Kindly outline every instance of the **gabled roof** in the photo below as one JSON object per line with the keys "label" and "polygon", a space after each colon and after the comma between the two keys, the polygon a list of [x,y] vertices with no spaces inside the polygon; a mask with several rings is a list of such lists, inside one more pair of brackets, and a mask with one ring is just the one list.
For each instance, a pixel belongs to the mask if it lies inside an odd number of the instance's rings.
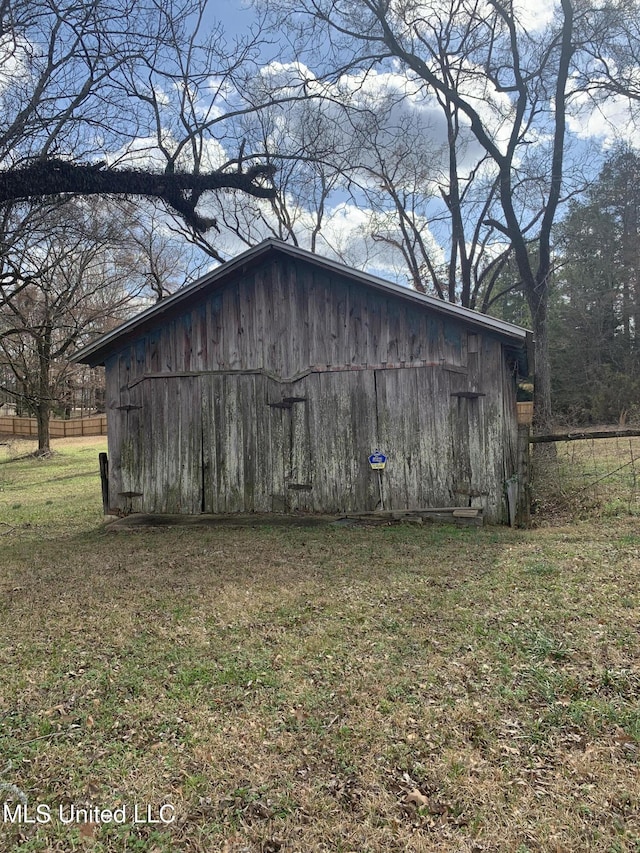
{"label": "gabled roof", "polygon": [[75,362],[96,365],[103,364],[108,355],[125,343],[153,328],[164,316],[177,314],[185,304],[209,289],[218,289],[237,273],[257,264],[273,253],[284,255],[303,261],[325,271],[334,273],[385,294],[420,305],[440,314],[444,314],[486,331],[492,331],[518,349],[524,348],[530,341],[531,333],[521,327],[439,299],[355,269],[273,238],[269,238],[182,288],[170,296],[103,335],[77,352],[71,359]]}

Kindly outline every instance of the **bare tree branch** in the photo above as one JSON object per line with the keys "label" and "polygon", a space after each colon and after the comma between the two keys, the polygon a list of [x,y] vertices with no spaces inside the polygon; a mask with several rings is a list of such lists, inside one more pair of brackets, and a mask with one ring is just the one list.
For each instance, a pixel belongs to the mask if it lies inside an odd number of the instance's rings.
{"label": "bare tree branch", "polygon": [[218,171],[207,174],[161,173],[130,169],[109,169],[100,164],[96,166],[81,165],[57,159],[34,162],[22,168],[0,171],[0,204],[25,199],[64,195],[122,195],[128,197],[154,197],[160,199],[177,212],[196,230],[203,232],[216,225],[216,221],[197,214],[195,207],[202,194],[206,192],[227,189],[241,190],[250,195],[260,198],[274,198],[276,194],[274,187],[266,183],[273,178],[275,170],[272,165],[256,164],[243,171]]}

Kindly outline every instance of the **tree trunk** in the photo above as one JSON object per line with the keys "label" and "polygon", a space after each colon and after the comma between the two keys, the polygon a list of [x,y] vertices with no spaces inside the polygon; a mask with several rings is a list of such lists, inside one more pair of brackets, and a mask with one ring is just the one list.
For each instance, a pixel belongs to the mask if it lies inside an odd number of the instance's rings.
{"label": "tree trunk", "polygon": [[46,332],[44,337],[38,341],[37,347],[38,353],[38,366],[39,370],[36,415],[38,434],[38,446],[37,455],[41,457],[50,453],[50,424],[51,402],[49,382],[50,364],[50,336]]}
{"label": "tree trunk", "polygon": [[36,414],[38,433],[38,445],[37,456],[44,456],[50,454],[50,410],[49,401],[46,400],[39,403],[36,409]]}
{"label": "tree trunk", "polygon": [[18,381],[17,386],[18,394],[15,401],[16,417],[30,417],[32,413],[29,411],[29,407],[25,402],[27,395],[27,388],[26,383]]}
{"label": "tree trunk", "polygon": [[551,374],[549,359],[548,315],[548,290],[545,286],[532,289],[527,288],[527,298],[532,317],[534,340],[534,411],[533,426],[536,434],[552,431]]}

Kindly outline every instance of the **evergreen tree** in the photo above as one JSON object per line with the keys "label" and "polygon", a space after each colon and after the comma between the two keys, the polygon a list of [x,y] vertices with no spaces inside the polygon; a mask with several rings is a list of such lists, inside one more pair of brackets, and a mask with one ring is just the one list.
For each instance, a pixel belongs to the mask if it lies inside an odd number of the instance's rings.
{"label": "evergreen tree", "polygon": [[555,410],[573,422],[611,422],[626,417],[640,407],[640,250],[638,242],[640,195],[640,156],[626,148],[616,150],[608,160],[582,203],[572,203],[569,213],[559,229],[559,243],[563,251],[550,313],[550,356]]}

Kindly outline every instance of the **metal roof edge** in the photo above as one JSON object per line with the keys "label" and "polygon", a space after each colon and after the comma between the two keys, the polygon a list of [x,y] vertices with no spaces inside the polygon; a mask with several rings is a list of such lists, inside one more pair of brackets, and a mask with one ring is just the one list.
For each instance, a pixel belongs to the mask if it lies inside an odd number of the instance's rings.
{"label": "metal roof edge", "polygon": [[107,349],[122,336],[146,324],[150,320],[163,315],[204,288],[226,278],[248,263],[252,264],[271,251],[275,250],[351,279],[378,290],[394,295],[486,329],[492,330],[524,345],[530,332],[514,324],[418,292],[404,286],[347,266],[341,263],[286,243],[275,238],[269,238],[205,274],[190,284],[184,286],[167,298],[136,315],[77,351],[70,359],[73,363],[101,363],[92,357]]}

